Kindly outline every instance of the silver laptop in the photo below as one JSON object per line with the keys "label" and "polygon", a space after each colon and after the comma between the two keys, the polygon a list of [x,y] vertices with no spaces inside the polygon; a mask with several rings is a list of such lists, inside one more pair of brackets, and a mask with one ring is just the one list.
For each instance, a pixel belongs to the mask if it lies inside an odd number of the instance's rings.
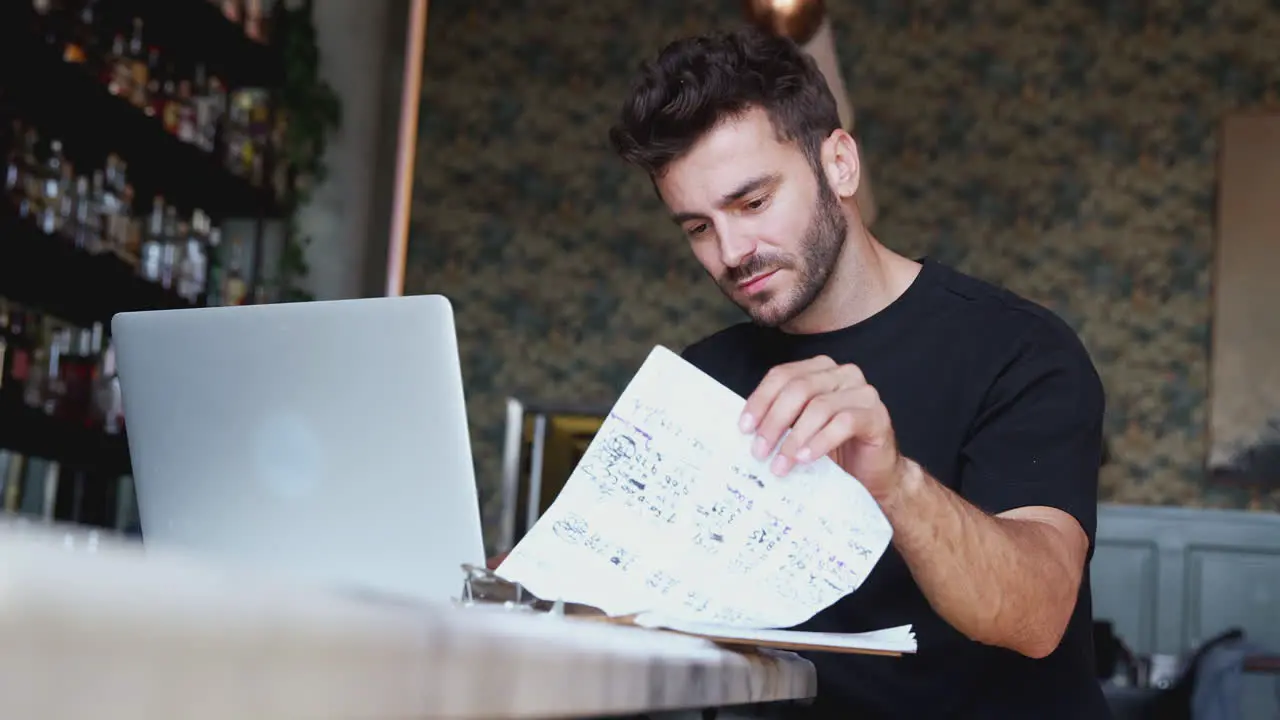
{"label": "silver laptop", "polygon": [[438,295],[118,314],[112,322],[144,544],[176,548],[275,575],[421,599],[446,601],[458,596],[462,583],[461,563],[483,564],[484,551],[453,313],[448,300]]}

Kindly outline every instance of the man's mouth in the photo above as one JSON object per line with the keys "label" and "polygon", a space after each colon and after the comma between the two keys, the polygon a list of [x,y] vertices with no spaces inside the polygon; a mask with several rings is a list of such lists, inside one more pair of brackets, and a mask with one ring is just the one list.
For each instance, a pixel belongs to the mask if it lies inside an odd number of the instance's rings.
{"label": "man's mouth", "polygon": [[779,271],[776,269],[757,274],[738,283],[738,287],[740,291],[747,295],[753,295],[763,290],[766,286],[771,278]]}

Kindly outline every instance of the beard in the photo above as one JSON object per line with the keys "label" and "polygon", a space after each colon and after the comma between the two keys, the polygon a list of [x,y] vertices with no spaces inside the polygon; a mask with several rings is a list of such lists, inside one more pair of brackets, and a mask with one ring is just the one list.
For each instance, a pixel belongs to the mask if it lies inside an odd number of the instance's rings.
{"label": "beard", "polygon": [[[754,254],[739,266],[727,270],[717,282],[723,293],[743,310],[755,324],[765,327],[776,327],[786,324],[804,312],[823,291],[846,241],[848,222],[841,209],[839,200],[824,179],[820,177],[818,197],[801,243],[798,256],[790,253]],[[743,301],[735,300],[734,291],[741,281],[760,274],[779,270],[790,270],[795,274],[796,282],[792,287],[767,290]]]}

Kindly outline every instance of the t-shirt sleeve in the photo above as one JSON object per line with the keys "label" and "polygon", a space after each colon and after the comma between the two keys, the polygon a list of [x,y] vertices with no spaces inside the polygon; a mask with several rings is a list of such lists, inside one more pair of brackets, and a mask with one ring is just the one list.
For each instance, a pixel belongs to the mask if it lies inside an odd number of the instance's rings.
{"label": "t-shirt sleeve", "polygon": [[1085,348],[1069,328],[1051,321],[1040,321],[1024,335],[1013,357],[995,378],[961,452],[960,492],[969,502],[993,514],[1024,506],[1046,506],[1062,510],[1077,519],[1092,544],[1095,536],[1105,400],[1102,384]]}

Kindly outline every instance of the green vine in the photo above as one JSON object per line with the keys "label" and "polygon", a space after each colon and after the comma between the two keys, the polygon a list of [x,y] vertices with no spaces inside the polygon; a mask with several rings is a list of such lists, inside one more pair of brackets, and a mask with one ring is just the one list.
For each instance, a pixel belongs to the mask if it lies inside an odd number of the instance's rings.
{"label": "green vine", "polygon": [[314,21],[314,0],[305,0],[294,8],[282,1],[276,3],[273,14],[273,41],[283,61],[283,81],[277,95],[277,112],[282,113],[285,123],[276,161],[286,163],[288,178],[286,197],[280,198],[284,222],[284,239],[277,277],[278,302],[306,301],[315,298],[301,286],[309,271],[306,253],[312,239],[301,232],[298,212],[310,201],[313,191],[327,178],[326,151],[329,136],[341,126],[342,118],[341,102],[334,90],[319,74],[320,55]]}

